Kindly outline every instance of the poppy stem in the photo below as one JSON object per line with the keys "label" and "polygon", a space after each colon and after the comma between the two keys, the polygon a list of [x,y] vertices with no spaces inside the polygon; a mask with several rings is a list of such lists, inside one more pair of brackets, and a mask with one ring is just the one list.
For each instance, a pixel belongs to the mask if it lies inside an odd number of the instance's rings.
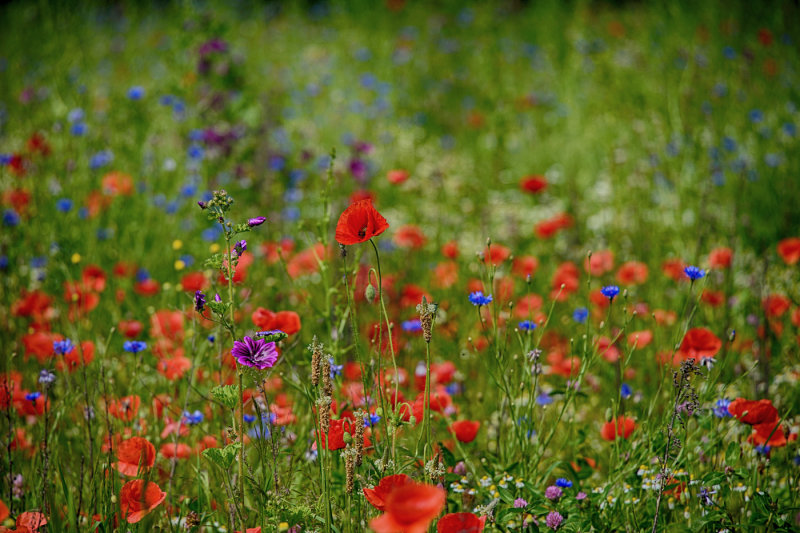
{"label": "poppy stem", "polygon": [[[394,351],[391,326],[383,297],[382,284],[382,278],[379,253],[374,241],[371,238],[369,241],[372,246],[376,256],[378,279],[378,293],[381,306],[381,310],[386,323],[388,339],[388,344],[392,361],[394,373],[393,375],[395,388],[393,400],[393,413],[396,413],[397,400],[399,393],[399,377],[396,359]],[[391,472],[396,473],[397,463],[395,453],[396,449],[392,449],[392,455],[393,467]],[[379,340],[379,357],[382,344]],[[384,412],[384,418],[388,414]],[[382,328],[379,327],[379,333]]]}

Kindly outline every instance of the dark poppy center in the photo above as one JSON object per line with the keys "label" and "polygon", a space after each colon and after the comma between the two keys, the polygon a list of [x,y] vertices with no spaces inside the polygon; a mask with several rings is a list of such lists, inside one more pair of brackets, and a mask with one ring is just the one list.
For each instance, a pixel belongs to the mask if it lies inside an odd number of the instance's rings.
{"label": "dark poppy center", "polygon": [[359,230],[358,235],[360,238],[364,238],[366,236],[367,226],[365,226],[361,229]]}

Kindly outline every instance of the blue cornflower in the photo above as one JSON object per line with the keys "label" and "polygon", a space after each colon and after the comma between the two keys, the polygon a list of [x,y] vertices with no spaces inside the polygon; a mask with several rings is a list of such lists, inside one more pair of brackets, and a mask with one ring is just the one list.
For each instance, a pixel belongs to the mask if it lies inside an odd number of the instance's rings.
{"label": "blue cornflower", "polygon": [[736,57],[736,53],[735,49],[730,46],[726,46],[723,50],[723,55],[728,59],[735,59]]}
{"label": "blue cornflower", "polygon": [[530,320],[525,320],[520,322],[519,322],[518,326],[520,330],[526,331],[530,331],[534,330],[537,326],[538,325],[534,322]]}
{"label": "blue cornflower", "polygon": [[139,268],[137,271],[136,276],[136,280],[139,282],[146,281],[151,278],[148,270],[144,268]]}
{"label": "blue cornflower", "polygon": [[29,401],[35,401],[41,396],[41,392],[36,391],[36,392],[29,393],[25,395],[25,399]]}
{"label": "blue cornflower", "polygon": [[255,421],[256,420],[256,416],[247,414],[244,414],[243,418],[245,422],[249,424]]}
{"label": "blue cornflower", "polygon": [[132,86],[128,91],[127,95],[129,99],[136,101],[140,100],[145,96],[145,91],[143,87],[139,86]]}
{"label": "blue cornflower", "polygon": [[204,420],[204,416],[202,412],[196,409],[193,413],[186,411],[183,412],[183,423],[190,425],[195,425],[200,423]]}
{"label": "blue cornflower", "polygon": [[618,295],[620,291],[620,287],[613,285],[608,286],[601,287],[601,293],[611,301]]}
{"label": "blue cornflower", "polygon": [[207,338],[208,342],[211,344],[213,344],[215,341],[215,336],[213,335],[209,335]]}
{"label": "blue cornflower", "polygon": [[74,346],[73,342],[69,338],[61,341],[53,341],[53,350],[56,355],[65,355],[69,353],[73,350]]}
{"label": "blue cornflower", "polygon": [[624,400],[628,398],[632,395],[632,391],[631,387],[627,383],[623,383],[621,386],[621,396]]}
{"label": "blue cornflower", "polygon": [[469,300],[473,305],[480,306],[485,306],[489,304],[493,300],[492,295],[484,295],[482,291],[476,291],[469,294]]}
{"label": "blue cornflower", "polygon": [[422,330],[421,323],[420,319],[413,319],[402,322],[402,329],[407,332],[418,332]]}
{"label": "blue cornflower", "polygon": [[554,400],[550,395],[546,393],[542,393],[536,397],[536,403],[539,405],[548,405],[553,404]]}
{"label": "blue cornflower", "polygon": [[757,453],[767,456],[769,455],[771,450],[771,446],[769,445],[759,445],[754,447]]}
{"label": "blue cornflower", "polygon": [[92,155],[90,159],[89,165],[91,169],[97,169],[107,165],[112,162],[114,157],[112,152],[109,150],[103,150]]}
{"label": "blue cornflower", "polygon": [[71,126],[70,131],[72,135],[77,137],[85,135],[88,131],[88,127],[85,123],[81,122],[76,122]]}
{"label": "blue cornflower", "polygon": [[68,212],[72,209],[73,203],[71,199],[67,198],[61,198],[56,201],[56,208],[60,211],[64,213]]}
{"label": "blue cornflower", "polygon": [[754,109],[750,111],[748,115],[750,120],[754,123],[759,123],[763,121],[764,117],[763,112],[758,109]]}
{"label": "blue cornflower", "polygon": [[558,478],[555,483],[557,487],[566,488],[571,488],[573,485],[572,481],[569,480],[565,478]]}
{"label": "blue cornflower", "polygon": [[375,426],[381,419],[381,417],[375,414],[371,413],[364,421],[364,426],[366,427]]}
{"label": "blue cornflower", "polygon": [[44,368],[39,375],[38,381],[40,384],[49,385],[55,382],[56,378],[55,374],[51,372]]}
{"label": "blue cornflower", "polygon": [[573,320],[578,323],[585,323],[588,317],[589,312],[587,308],[580,307],[582,308],[576,308],[573,313]]}
{"label": "blue cornflower", "polygon": [[684,270],[685,274],[693,281],[703,278],[706,274],[705,271],[695,266],[687,266]]}
{"label": "blue cornflower", "polygon": [[737,148],[737,144],[734,139],[730,138],[732,137],[725,136],[722,143],[725,150],[729,152],[734,152]]}
{"label": "blue cornflower", "polygon": [[334,360],[331,356],[331,358],[329,358],[330,366],[330,375],[331,379],[333,379],[338,376],[342,374],[343,366],[344,365],[335,365]]}
{"label": "blue cornflower", "polygon": [[124,351],[129,352],[135,354],[145,350],[147,348],[147,344],[142,341],[126,341],[123,346]]}
{"label": "blue cornflower", "polygon": [[728,407],[732,400],[724,398],[717,400],[715,408],[713,410],[714,415],[719,418],[724,418],[732,416],[728,409]]}
{"label": "blue cornflower", "polygon": [[198,144],[194,143],[189,147],[187,154],[188,153],[189,158],[195,160],[199,160],[203,159],[204,155],[204,150],[202,146]]}
{"label": "blue cornflower", "polygon": [[8,226],[13,227],[17,226],[20,222],[20,217],[15,210],[11,209],[6,209],[3,214],[3,221],[4,225]]}
{"label": "blue cornflower", "polygon": [[76,108],[71,110],[68,114],[67,118],[70,123],[80,122],[83,121],[85,115],[84,111],[80,108]]}

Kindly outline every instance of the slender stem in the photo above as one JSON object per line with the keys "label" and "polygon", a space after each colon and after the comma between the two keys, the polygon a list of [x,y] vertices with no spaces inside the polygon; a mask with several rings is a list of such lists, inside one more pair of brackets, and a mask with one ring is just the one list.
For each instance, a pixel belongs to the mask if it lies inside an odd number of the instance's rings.
{"label": "slender stem", "polygon": [[424,423],[425,427],[426,441],[425,451],[423,455],[423,463],[427,462],[427,452],[432,451],[431,436],[431,368],[430,343],[426,341],[426,373],[424,415],[425,419]]}
{"label": "slender stem", "polygon": [[[393,344],[391,326],[383,297],[382,284],[382,278],[379,253],[374,241],[371,238],[369,241],[372,246],[376,256],[378,279],[378,291],[381,308],[387,328],[388,342],[390,352],[394,371],[393,378],[395,389],[393,399],[393,412],[396,411],[397,400],[399,393],[399,384],[398,369]],[[396,473],[397,463],[393,449],[393,473]],[[378,351],[380,356],[381,345],[381,341],[379,341]],[[383,415],[386,416],[386,411]]]}

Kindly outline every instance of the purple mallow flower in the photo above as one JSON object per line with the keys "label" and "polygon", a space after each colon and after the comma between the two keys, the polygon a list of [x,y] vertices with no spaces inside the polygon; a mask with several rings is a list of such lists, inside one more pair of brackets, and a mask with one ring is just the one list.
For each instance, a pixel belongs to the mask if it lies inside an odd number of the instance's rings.
{"label": "purple mallow flower", "polygon": [[242,365],[261,370],[273,367],[278,357],[275,342],[267,342],[263,339],[254,339],[246,335],[242,341],[235,341],[232,353],[233,357]]}
{"label": "purple mallow flower", "polygon": [[260,216],[258,217],[248,219],[248,226],[250,227],[254,227],[258,226],[262,224],[267,221],[266,217]]}
{"label": "purple mallow flower", "polygon": [[207,302],[206,301],[206,296],[202,291],[198,290],[195,293],[195,309],[199,312],[203,311]]}
{"label": "purple mallow flower", "polygon": [[247,244],[245,240],[240,240],[235,244],[234,248],[237,255],[241,256],[243,252],[247,249]]}
{"label": "purple mallow flower", "polygon": [[514,502],[514,508],[523,508],[527,506],[528,502],[522,498],[517,498]]}

